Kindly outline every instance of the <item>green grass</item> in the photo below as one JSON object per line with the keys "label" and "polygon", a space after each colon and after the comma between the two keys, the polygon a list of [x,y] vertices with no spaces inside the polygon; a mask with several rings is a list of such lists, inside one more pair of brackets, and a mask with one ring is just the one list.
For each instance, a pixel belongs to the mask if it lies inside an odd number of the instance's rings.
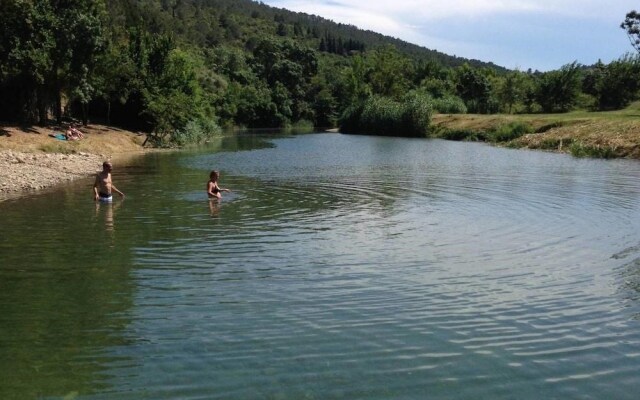
{"label": "green grass", "polygon": [[573,156],[583,158],[601,158],[608,159],[618,157],[614,149],[608,146],[595,146],[587,145],[580,143],[572,143],[569,147],[569,151]]}
{"label": "green grass", "polygon": [[39,145],[38,149],[46,153],[54,153],[69,154],[76,153],[75,144],[67,143],[52,143],[48,144]]}

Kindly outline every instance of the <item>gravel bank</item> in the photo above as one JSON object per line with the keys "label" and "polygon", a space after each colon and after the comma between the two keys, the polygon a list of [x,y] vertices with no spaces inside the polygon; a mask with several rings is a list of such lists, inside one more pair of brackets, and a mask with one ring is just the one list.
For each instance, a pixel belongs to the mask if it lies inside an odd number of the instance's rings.
{"label": "gravel bank", "polygon": [[84,139],[75,141],[60,141],[50,136],[65,129],[53,126],[42,127],[34,126],[23,127],[0,125],[0,201],[30,193],[74,180],[90,177],[102,169],[102,163],[107,160],[117,162],[118,168],[151,150],[144,149],[141,145],[145,138],[144,134],[123,130],[108,126],[92,124],[81,128],[84,134]]}
{"label": "gravel bank", "polygon": [[49,153],[28,153],[9,150],[0,152],[0,198],[8,196],[12,194],[32,191],[49,187],[79,178],[91,176],[100,170],[104,157],[99,155],[86,153],[69,154]]}

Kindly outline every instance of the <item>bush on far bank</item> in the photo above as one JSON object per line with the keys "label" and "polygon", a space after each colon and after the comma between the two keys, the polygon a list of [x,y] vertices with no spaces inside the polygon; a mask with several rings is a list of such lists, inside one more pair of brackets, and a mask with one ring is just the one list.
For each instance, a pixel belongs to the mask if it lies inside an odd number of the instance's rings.
{"label": "bush on far bank", "polygon": [[171,136],[169,143],[161,143],[161,145],[167,145],[184,146],[203,143],[214,136],[221,134],[222,131],[215,121],[207,119],[190,120],[184,127],[175,131]]}
{"label": "bush on far bank", "polygon": [[419,137],[427,137],[433,109],[429,97],[415,93],[408,93],[400,102],[390,98],[379,96],[372,96],[361,102],[348,108],[343,114],[340,120],[340,131],[346,133],[379,135],[384,136]]}

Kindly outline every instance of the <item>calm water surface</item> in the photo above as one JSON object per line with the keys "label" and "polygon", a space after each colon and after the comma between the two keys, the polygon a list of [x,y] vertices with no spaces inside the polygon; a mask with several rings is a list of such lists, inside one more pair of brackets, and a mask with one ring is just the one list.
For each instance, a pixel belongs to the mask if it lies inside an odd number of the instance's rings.
{"label": "calm water surface", "polygon": [[[206,150],[152,155],[126,168],[115,165],[114,182],[128,197],[109,206],[92,203],[91,179],[27,197],[0,202],[0,399],[541,399],[637,399],[640,382],[640,162],[588,160],[548,153],[501,149],[480,144],[322,134],[280,138],[230,137]],[[221,186],[233,189],[220,204],[209,204],[204,191],[211,168],[222,171]]]}

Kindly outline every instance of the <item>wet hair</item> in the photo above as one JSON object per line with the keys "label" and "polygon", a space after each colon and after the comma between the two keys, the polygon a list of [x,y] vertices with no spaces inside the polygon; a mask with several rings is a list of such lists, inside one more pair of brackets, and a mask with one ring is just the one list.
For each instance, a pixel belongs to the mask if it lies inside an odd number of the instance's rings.
{"label": "wet hair", "polygon": [[219,171],[215,170],[212,170],[210,173],[210,179],[212,179],[215,177],[213,176],[218,177],[219,175]]}
{"label": "wet hair", "polygon": [[103,165],[103,169],[112,168],[112,164],[110,162],[106,161],[104,163],[103,161],[102,167]]}

